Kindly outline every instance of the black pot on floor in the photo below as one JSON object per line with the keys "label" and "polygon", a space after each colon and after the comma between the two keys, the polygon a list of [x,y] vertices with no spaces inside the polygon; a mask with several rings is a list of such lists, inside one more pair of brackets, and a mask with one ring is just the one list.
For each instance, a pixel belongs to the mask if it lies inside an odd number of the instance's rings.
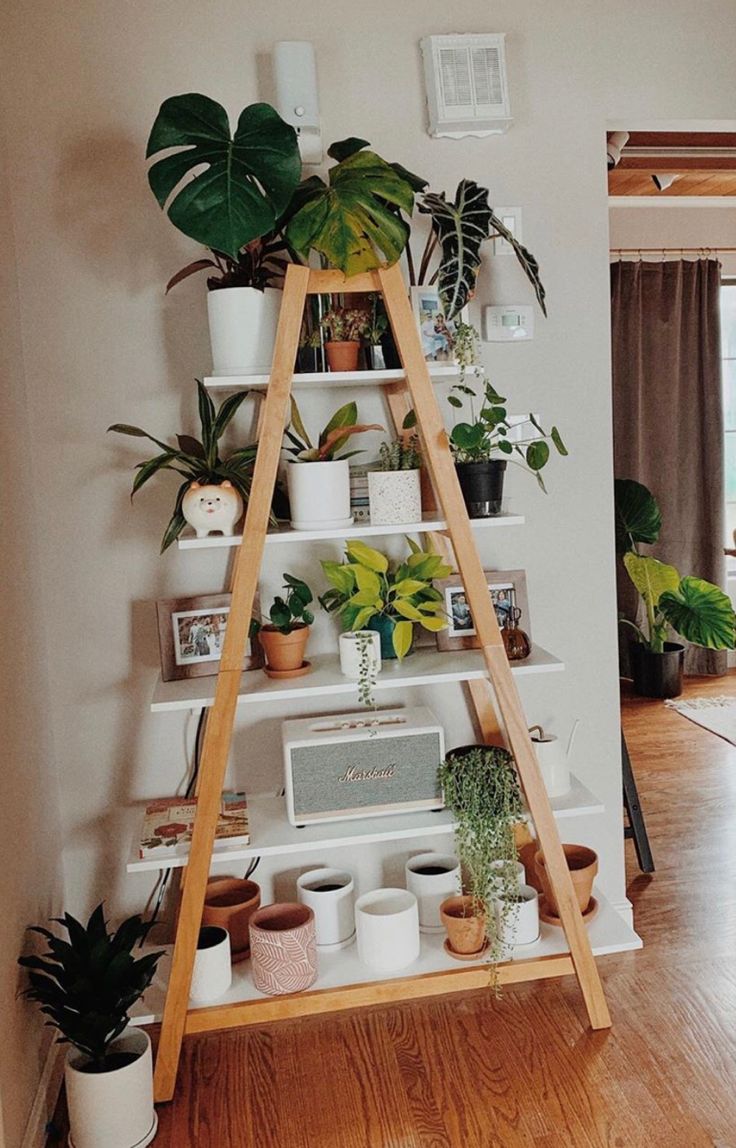
{"label": "black pot on floor", "polygon": [[471,518],[482,518],[495,516],[501,513],[503,494],[504,476],[507,465],[505,460],[494,459],[483,462],[456,463],[456,471],[468,513]]}
{"label": "black pot on floor", "polygon": [[664,653],[654,653],[640,642],[632,641],[629,645],[629,658],[635,692],[640,696],[663,699],[677,697],[683,692],[683,662],[685,647],[678,643],[664,642]]}

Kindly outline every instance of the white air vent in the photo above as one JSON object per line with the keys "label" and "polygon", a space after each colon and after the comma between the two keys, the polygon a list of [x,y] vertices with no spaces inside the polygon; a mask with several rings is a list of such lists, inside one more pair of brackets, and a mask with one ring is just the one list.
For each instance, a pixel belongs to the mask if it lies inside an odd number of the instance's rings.
{"label": "white air vent", "polygon": [[421,40],[429,111],[429,134],[434,137],[445,136],[460,138],[468,135],[483,136],[505,132],[512,123],[508,93],[505,54],[505,34],[470,34],[430,36]]}

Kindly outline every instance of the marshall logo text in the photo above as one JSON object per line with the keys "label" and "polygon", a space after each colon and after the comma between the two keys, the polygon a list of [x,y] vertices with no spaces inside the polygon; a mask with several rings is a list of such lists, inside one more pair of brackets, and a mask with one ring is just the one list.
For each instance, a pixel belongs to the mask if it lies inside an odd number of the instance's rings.
{"label": "marshall logo text", "polygon": [[389,766],[384,768],[376,768],[364,770],[360,770],[353,767],[348,767],[344,773],[338,778],[338,782],[358,782],[388,779],[394,778],[396,771],[396,767],[394,763]]}

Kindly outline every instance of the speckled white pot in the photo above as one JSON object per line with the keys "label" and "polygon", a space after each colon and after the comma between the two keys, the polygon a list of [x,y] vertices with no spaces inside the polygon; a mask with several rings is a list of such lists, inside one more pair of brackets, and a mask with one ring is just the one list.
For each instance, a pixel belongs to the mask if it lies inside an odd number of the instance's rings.
{"label": "speckled white pot", "polygon": [[392,525],[422,521],[420,471],[416,469],[399,471],[369,471],[368,476],[370,519],[372,525]]}

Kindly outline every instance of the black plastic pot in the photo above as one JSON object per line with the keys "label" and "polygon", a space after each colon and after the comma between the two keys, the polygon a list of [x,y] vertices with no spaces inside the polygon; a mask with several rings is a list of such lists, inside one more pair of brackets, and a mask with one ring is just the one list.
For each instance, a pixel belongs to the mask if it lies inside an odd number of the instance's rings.
{"label": "black plastic pot", "polygon": [[639,696],[662,699],[677,697],[683,692],[683,662],[685,647],[678,643],[664,642],[664,653],[654,653],[640,642],[632,641],[629,644],[629,657],[635,693]]}
{"label": "black plastic pot", "polygon": [[468,513],[471,518],[482,518],[495,516],[501,513],[503,494],[504,476],[507,465],[505,460],[494,459],[483,462],[456,463],[456,471]]}

